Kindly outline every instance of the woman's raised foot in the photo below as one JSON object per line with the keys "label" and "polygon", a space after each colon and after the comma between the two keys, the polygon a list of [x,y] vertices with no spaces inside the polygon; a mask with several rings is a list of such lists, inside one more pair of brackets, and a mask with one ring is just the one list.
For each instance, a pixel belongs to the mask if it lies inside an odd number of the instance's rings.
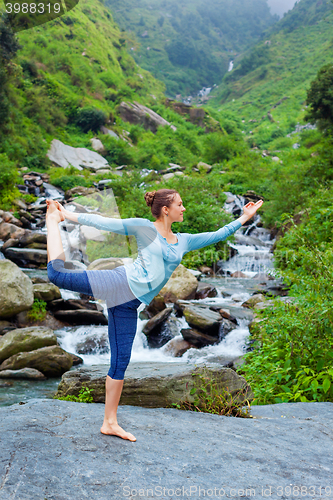
{"label": "woman's raised foot", "polygon": [[64,216],[58,208],[57,204],[58,203],[53,200],[46,200],[47,207],[46,218],[49,219],[49,218],[56,221],[57,222],[61,222],[66,219],[65,218]]}
{"label": "woman's raised foot", "polygon": [[115,435],[122,438],[123,439],[132,441],[136,441],[136,439],[134,435],[128,432],[127,432],[123,429],[116,423],[112,423],[106,422],[104,421],[102,426],[100,430],[102,434],[111,435]]}

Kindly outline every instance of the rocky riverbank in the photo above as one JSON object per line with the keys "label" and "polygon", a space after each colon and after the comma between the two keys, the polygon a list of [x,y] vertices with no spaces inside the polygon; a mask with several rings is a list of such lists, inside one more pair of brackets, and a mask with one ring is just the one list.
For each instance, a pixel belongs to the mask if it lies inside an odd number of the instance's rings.
{"label": "rocky riverbank", "polygon": [[137,436],[137,442],[124,441],[114,436],[104,436],[99,431],[103,417],[104,406],[47,400],[33,400],[25,404],[0,409],[1,428],[0,469],[0,496],[2,500],[46,500],[105,500],[127,498],[151,498],[155,496],[164,500],[176,498],[202,498],[204,493],[211,498],[293,498],[303,490],[302,498],[310,499],[329,498],[332,494],[332,462],[331,444],[333,403],[293,403],[251,407],[252,418],[238,418],[176,410],[119,406],[118,417],[119,424]]}

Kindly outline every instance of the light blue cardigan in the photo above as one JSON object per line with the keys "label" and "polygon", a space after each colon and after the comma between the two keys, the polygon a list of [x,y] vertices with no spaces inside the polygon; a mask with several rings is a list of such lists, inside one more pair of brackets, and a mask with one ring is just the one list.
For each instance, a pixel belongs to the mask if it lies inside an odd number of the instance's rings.
{"label": "light blue cardigan", "polygon": [[94,214],[78,214],[78,223],[124,235],[134,235],[137,241],[138,257],[133,263],[124,265],[129,286],[133,294],[142,302],[148,305],[168,281],[171,275],[180,263],[184,255],[188,252],[216,243],[225,239],[242,226],[241,222],[235,220],[216,231],[196,234],[177,233],[178,242],[173,244],[168,243],[156,229],[153,223],[147,219],[137,218],[121,219],[109,218]]}

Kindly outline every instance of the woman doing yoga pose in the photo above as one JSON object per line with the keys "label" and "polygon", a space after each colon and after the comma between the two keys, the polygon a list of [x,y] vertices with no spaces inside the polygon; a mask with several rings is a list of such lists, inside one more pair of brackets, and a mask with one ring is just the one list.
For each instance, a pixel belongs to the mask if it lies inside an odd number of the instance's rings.
{"label": "woman doing yoga pose", "polygon": [[[250,202],[244,206],[243,213],[240,217],[216,231],[197,234],[180,233],[174,234],[171,228],[173,222],[182,222],[185,209],[178,191],[162,189],[145,194],[145,199],[155,218],[155,222],[140,218],[120,219],[109,218],[94,214],[78,214],[67,211],[58,202],[47,200],[48,207],[46,221],[48,233],[47,239],[48,259],[48,274],[50,281],[59,287],[86,294],[105,300],[108,308],[108,330],[111,352],[111,364],[106,380],[105,415],[101,430],[102,434],[112,434],[131,441],[137,440],[132,434],[123,430],[117,423],[117,410],[123,386],[125,371],[130,360],[132,347],[137,327],[137,309],[142,302],[148,305],[164,286],[186,253],[218,242],[225,239],[232,234],[251,218],[264,201]],[[134,262],[111,270],[79,271],[66,269],[64,265],[65,258],[58,223],[65,219],[124,235],[134,235],[137,241],[138,257]]]}

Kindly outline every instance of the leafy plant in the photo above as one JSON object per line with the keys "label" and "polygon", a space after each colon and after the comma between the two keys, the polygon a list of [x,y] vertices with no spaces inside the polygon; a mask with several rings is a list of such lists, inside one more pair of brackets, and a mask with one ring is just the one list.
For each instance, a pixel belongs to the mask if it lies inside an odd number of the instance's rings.
{"label": "leafy plant", "polygon": [[45,319],[46,315],[46,308],[47,304],[45,301],[38,299],[34,299],[34,302],[30,309],[28,313],[28,316],[29,320],[34,321],[42,321]]}
{"label": "leafy plant", "polygon": [[207,369],[204,368],[202,373],[192,373],[194,380],[194,386],[190,391],[190,395],[194,397],[194,401],[183,400],[178,403],[174,403],[170,406],[178,409],[215,414],[241,417],[248,417],[248,407],[245,411],[243,407],[250,404],[246,397],[245,390],[240,390],[233,396],[228,390],[223,388],[212,378]]}
{"label": "leafy plant", "polygon": [[93,403],[93,398],[92,394],[94,390],[87,387],[82,387],[79,392],[78,396],[70,395],[65,396],[61,397],[57,397],[56,399],[81,403]]}

